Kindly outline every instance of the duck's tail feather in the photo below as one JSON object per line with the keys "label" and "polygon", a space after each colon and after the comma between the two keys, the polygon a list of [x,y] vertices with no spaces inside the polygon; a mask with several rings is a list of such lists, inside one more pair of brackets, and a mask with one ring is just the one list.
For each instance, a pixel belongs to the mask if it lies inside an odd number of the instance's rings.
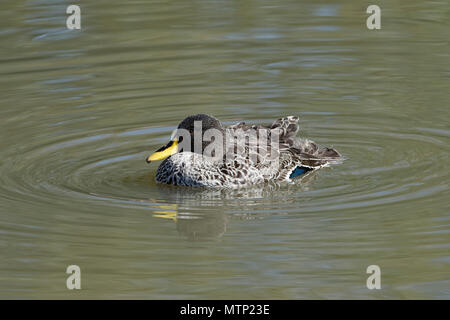
{"label": "duck's tail feather", "polygon": [[297,141],[296,146],[291,148],[290,149],[294,156],[301,165],[309,167],[314,168],[322,167],[332,163],[342,162],[343,158],[335,149],[326,147],[322,147],[313,142],[309,140],[300,140],[302,141]]}

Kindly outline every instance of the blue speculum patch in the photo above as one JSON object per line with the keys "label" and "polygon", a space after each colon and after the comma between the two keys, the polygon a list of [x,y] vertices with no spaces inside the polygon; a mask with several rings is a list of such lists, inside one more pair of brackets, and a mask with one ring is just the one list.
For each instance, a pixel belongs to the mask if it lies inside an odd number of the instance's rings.
{"label": "blue speculum patch", "polygon": [[301,167],[297,166],[290,175],[289,178],[292,179],[300,176],[313,169],[311,168],[305,167]]}

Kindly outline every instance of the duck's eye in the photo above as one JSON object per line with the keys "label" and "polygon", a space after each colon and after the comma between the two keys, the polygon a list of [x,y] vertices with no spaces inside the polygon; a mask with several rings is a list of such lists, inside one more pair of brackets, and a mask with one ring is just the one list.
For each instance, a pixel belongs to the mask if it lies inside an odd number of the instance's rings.
{"label": "duck's eye", "polygon": [[181,136],[178,138],[178,142],[181,143],[183,140],[183,136]]}

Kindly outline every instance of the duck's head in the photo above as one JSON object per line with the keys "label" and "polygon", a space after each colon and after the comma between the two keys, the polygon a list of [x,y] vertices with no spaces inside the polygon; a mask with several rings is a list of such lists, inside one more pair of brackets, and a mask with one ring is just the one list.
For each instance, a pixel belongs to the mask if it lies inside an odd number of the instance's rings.
{"label": "duck's head", "polygon": [[188,151],[202,154],[206,147],[212,143],[211,141],[216,142],[216,137],[220,135],[223,142],[224,140],[224,133],[225,131],[219,120],[212,116],[205,114],[196,114],[188,117],[183,120],[174,131],[168,144],[160,148],[146,159],[147,163],[148,163],[158,160],[162,160],[178,152]]}

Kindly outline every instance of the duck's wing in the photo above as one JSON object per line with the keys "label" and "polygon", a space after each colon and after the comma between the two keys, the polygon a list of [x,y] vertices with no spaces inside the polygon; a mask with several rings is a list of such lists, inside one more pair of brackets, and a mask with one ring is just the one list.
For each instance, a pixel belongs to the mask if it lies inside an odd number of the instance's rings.
{"label": "duck's wing", "polygon": [[267,136],[269,142],[271,137],[271,136],[275,134],[279,136],[279,143],[283,145],[290,146],[294,146],[295,142],[295,138],[299,128],[298,122],[300,117],[294,116],[288,116],[283,118],[278,119],[270,125],[250,125],[243,122],[238,123],[227,127],[226,129],[232,136],[237,136],[250,130],[255,130],[257,131],[261,129],[267,130]]}
{"label": "duck's wing", "polygon": [[[304,175],[308,172],[327,166],[330,164],[339,162],[343,159],[336,150],[330,148],[322,147],[309,140],[301,142],[303,143],[298,147],[291,147],[287,150],[281,151],[277,169],[274,173],[273,179],[278,180],[290,180]],[[296,140],[295,144],[299,144]]]}
{"label": "duck's wing", "polygon": [[342,160],[341,155],[334,149],[320,146],[311,140],[298,138],[296,136],[299,129],[299,117],[293,116],[290,116],[278,119],[271,125],[271,130],[276,130],[280,135],[280,151],[289,152],[293,155],[294,162],[299,163],[312,168],[321,167],[330,163]]}
{"label": "duck's wing", "polygon": [[290,146],[294,146],[296,137],[299,127],[298,120],[299,122],[299,117],[295,116],[286,116],[288,117],[281,118],[274,121],[270,128],[273,133],[279,134],[280,144]]}
{"label": "duck's wing", "polygon": [[[331,163],[342,160],[341,155],[334,149],[320,146],[312,141],[307,139],[301,139],[296,137],[299,127],[299,117],[293,116],[289,116],[275,120],[271,125],[247,125],[244,121],[226,128],[232,136],[238,137],[250,130],[267,129],[267,135],[266,154],[270,154],[271,158],[261,156],[260,151],[256,157],[248,157],[244,160],[250,163],[249,164],[258,168],[263,174],[268,179],[284,180],[288,178],[293,178],[315,169],[326,166]],[[251,155],[253,149],[251,140],[242,140],[246,153]],[[276,135],[279,137],[279,143],[278,150],[271,149],[271,136]],[[278,167],[274,168],[272,159],[275,156],[279,157]],[[233,149],[232,153],[240,153]],[[262,145],[258,145],[259,151]],[[258,161],[251,161],[256,158]]]}

